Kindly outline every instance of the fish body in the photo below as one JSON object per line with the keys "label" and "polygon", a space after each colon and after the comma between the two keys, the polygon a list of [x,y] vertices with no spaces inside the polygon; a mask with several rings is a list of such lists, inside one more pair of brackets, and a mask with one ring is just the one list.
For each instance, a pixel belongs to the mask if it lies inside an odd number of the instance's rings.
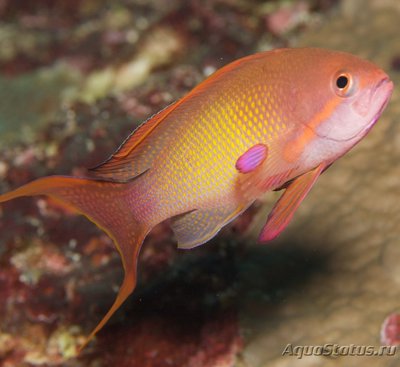
{"label": "fish body", "polygon": [[222,68],[191,91],[188,95],[149,119],[134,132],[109,159],[93,170],[96,180],[56,176],[43,178],[0,196],[0,202],[23,196],[45,194],[71,205],[94,222],[112,237],[121,256],[125,271],[125,277],[115,303],[90,336],[98,331],[133,290],[136,283],[136,263],[140,247],[146,235],[157,224],[169,218],[180,248],[192,248],[209,240],[225,225],[249,207],[253,202],[267,191],[284,188],[284,193],[273,209],[260,236],[261,242],[273,239],[286,227],[294,213],[321,173],[365,136],[380,116],[392,93],[393,85],[386,74],[374,64],[345,53],[311,48],[298,49],[284,49],[255,54],[236,61]]}

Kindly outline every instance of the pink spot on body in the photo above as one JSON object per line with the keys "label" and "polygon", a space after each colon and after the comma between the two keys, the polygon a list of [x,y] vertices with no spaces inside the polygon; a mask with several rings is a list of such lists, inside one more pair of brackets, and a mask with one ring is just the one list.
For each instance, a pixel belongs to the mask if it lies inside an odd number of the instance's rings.
{"label": "pink spot on body", "polygon": [[248,173],[254,170],[261,165],[263,161],[267,158],[268,153],[268,149],[266,145],[262,144],[256,144],[250,148],[243,154],[239,157],[236,163],[236,168],[239,172],[244,173]]}

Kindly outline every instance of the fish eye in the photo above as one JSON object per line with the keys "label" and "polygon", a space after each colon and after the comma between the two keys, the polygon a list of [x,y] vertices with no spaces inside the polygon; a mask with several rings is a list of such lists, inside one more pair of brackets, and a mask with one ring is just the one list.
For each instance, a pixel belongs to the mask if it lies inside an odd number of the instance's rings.
{"label": "fish eye", "polygon": [[353,80],[350,74],[345,72],[340,72],[335,76],[334,81],[334,89],[336,94],[341,97],[347,97],[353,94],[354,90]]}
{"label": "fish eye", "polygon": [[341,75],[337,78],[336,82],[336,86],[340,89],[343,89],[348,85],[349,81],[348,77],[345,75]]}

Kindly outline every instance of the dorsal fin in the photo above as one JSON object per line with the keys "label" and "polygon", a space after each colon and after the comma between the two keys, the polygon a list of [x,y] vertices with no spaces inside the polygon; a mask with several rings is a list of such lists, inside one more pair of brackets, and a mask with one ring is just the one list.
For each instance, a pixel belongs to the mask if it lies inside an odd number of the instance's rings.
{"label": "dorsal fin", "polygon": [[[124,159],[152,132],[176,107],[178,104],[177,102],[168,106],[146,120],[133,131],[123,142],[115,152],[108,159],[97,166],[90,169],[96,177],[105,179],[114,178],[113,176],[119,172],[124,171],[123,166],[127,163]],[[143,168],[138,170],[138,172],[132,172],[132,177],[128,178],[134,178],[147,169]],[[118,177],[123,181],[128,181],[120,177]]]}
{"label": "dorsal fin", "polygon": [[160,146],[145,147],[143,143],[158,126],[175,110],[185,102],[193,99],[221,80],[226,75],[237,70],[243,65],[253,60],[255,61],[263,57],[263,52],[245,57],[225,66],[217,71],[201,83],[184,97],[176,102],[170,105],[151,117],[143,123],[129,135],[113,155],[112,155],[104,162],[98,166],[91,169],[97,178],[112,180],[116,182],[125,182],[137,176],[150,168],[152,161],[155,157],[154,150],[161,150]]}
{"label": "dorsal fin", "polygon": [[162,122],[179,104],[180,101],[171,104],[152,116],[146,120],[135,129],[124,141],[112,156],[114,158],[120,159],[125,157],[138,145],[151,133],[158,124]]}

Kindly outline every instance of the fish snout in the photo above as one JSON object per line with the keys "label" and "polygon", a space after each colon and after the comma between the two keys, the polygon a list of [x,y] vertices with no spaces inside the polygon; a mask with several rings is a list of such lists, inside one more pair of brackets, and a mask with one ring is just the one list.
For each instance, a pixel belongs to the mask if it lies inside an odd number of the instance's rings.
{"label": "fish snout", "polygon": [[389,101],[392,94],[394,88],[394,84],[393,83],[387,75],[385,73],[385,76],[376,84],[374,88],[372,100],[376,100],[379,105],[380,103],[380,107],[377,112],[375,116],[376,120],[381,115],[383,111],[386,107]]}
{"label": "fish snout", "polygon": [[385,74],[384,73],[384,77],[375,85],[373,92],[373,95],[376,95],[378,93],[382,94],[384,96],[388,99],[391,95],[393,91],[394,85],[390,78]]}
{"label": "fish snout", "polygon": [[390,79],[386,74],[382,72],[383,76],[379,80],[379,81],[373,84],[369,87],[364,89],[364,90],[352,104],[353,108],[357,114],[363,117],[367,117],[371,112],[371,111],[375,112],[374,115],[380,115],[386,106],[389,100],[393,90],[393,83]]}

